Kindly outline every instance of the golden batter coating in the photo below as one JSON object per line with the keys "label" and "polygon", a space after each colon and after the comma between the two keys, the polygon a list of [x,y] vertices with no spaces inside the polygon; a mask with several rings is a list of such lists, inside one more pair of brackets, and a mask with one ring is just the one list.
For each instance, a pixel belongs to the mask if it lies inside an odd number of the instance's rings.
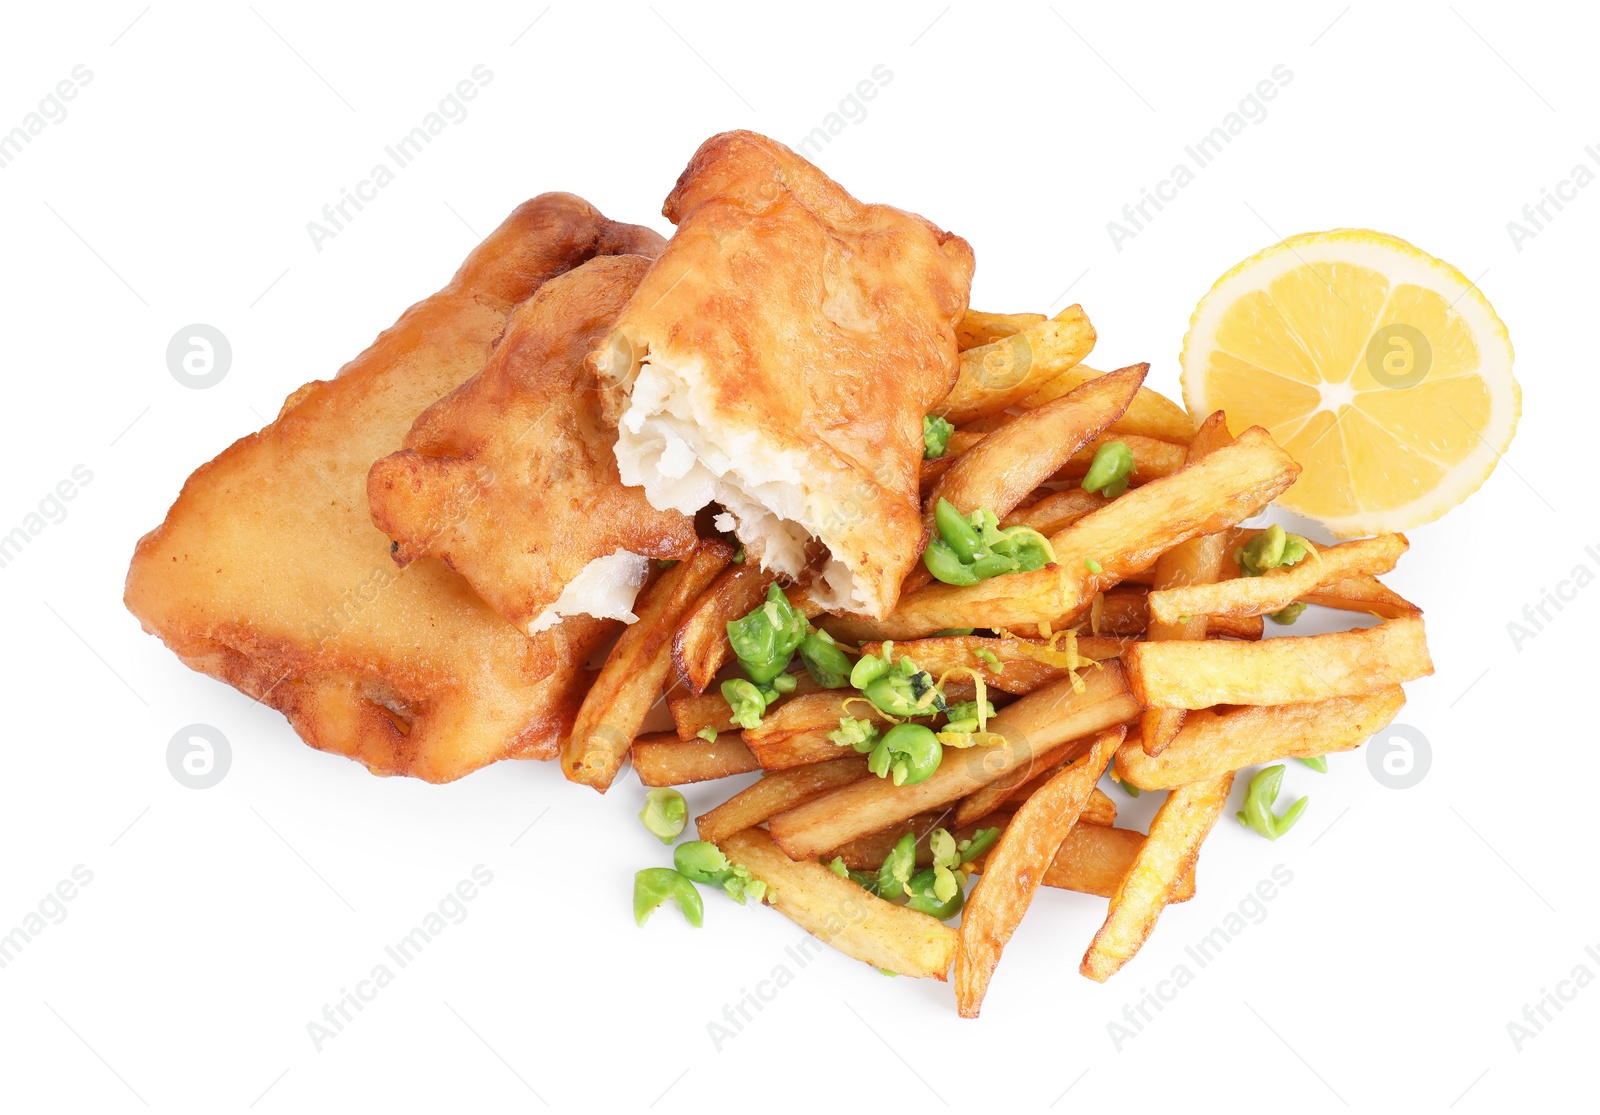
{"label": "golden batter coating", "polygon": [[624,482],[643,485],[653,505],[688,512],[719,502],[750,553],[788,577],[819,565],[811,594],[826,607],[882,617],[894,607],[900,583],[921,554],[924,542],[918,492],[923,417],[949,392],[958,372],[956,329],[967,307],[974,258],[968,243],[911,213],[858,201],[809,162],[774,140],[748,132],[729,132],[700,146],[663,208],[678,230],[622,314],[617,332],[595,355],[605,379],[626,392],[616,450]]}
{"label": "golden batter coating", "polygon": [[588,685],[583,661],[616,625],[579,617],[531,640],[483,602],[464,579],[433,559],[395,566],[390,539],[371,522],[366,477],[373,462],[399,448],[420,412],[483,368],[514,307],[549,280],[597,256],[654,252],[661,238],[644,228],[613,223],[577,196],[549,193],[523,204],[476,249],[444,290],[415,305],[332,380],[309,383],[292,394],[275,422],[237,442],[189,478],[162,525],[140,540],[129,571],[124,601],[141,623],[191,665],[282,711],[309,745],[357,759],[379,774],[406,774],[441,783],[506,757],[553,758]]}
{"label": "golden batter coating", "polygon": [[642,558],[682,559],[698,542],[692,518],[651,507],[642,489],[621,484],[614,455],[615,429],[603,422],[596,377],[585,357],[604,337],[651,264],[646,256],[613,256],[594,260],[546,284],[514,312],[485,369],[421,414],[405,441],[406,449],[377,461],[368,477],[368,495],[374,522],[398,543],[395,558],[403,564],[423,556],[437,557],[464,576],[487,602],[520,629],[527,630],[591,561],[625,550]]}

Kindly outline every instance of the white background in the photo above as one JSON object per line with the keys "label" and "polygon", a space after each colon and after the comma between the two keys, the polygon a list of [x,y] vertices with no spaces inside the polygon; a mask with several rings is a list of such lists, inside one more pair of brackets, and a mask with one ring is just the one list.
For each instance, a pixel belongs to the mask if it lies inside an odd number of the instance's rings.
{"label": "white background", "polygon": [[[153,4],[9,6],[1,35],[0,130],[9,130],[80,63],[93,79],[0,176],[6,390],[0,534],[16,525],[80,463],[94,479],[0,576],[8,722],[0,790],[0,933],[10,929],[80,863],[94,878],[0,975],[0,1104],[9,1110],[415,1110],[763,1107],[1253,1108],[1499,1111],[1589,1095],[1600,987],[1587,987],[1518,1052],[1506,1026],[1579,964],[1600,977],[1600,911],[1593,870],[1594,640],[1600,589],[1587,585],[1517,648],[1506,626],[1581,566],[1600,573],[1592,468],[1598,185],[1587,188],[1519,251],[1506,226],[1600,144],[1592,55],[1597,28],[1573,7],[1265,5],[1209,14],[1151,5],[825,7],[522,5]],[[1320,776],[1291,763],[1287,790],[1313,799],[1297,829],[1271,845],[1225,818],[1205,848],[1196,899],[1169,911],[1140,957],[1103,988],[1076,973],[1105,902],[1045,892],[1007,951],[979,1022],[958,1021],[947,986],[886,977],[831,953],[800,969],[784,951],[804,935],[779,915],[706,896],[706,928],[693,932],[670,908],[637,930],[628,909],[632,872],[667,859],[634,818],[642,793],[630,776],[602,800],[543,765],[506,763],[445,788],[377,777],[301,745],[278,715],[181,666],[120,607],[126,560],[193,468],[263,422],[302,381],[329,376],[411,303],[441,286],[470,248],[520,200],[550,188],[577,191],[615,218],[648,222],[699,141],[734,126],[797,142],[881,63],[893,77],[819,158],[856,195],[916,210],[974,244],[979,308],[1050,311],[1081,300],[1100,331],[1097,366],[1150,360],[1153,385],[1172,392],[1189,312],[1219,273],[1285,234],[1367,225],[1408,238],[1476,278],[1512,332],[1526,404],[1515,445],[1481,492],[1442,521],[1420,529],[1392,584],[1425,607],[1438,673],[1410,689],[1402,719],[1431,742],[1432,768],[1412,790],[1385,789],[1355,751]],[[480,62],[494,74],[469,111],[319,253],[304,228]],[[1105,227],[1281,63],[1294,75],[1268,111],[1120,252]],[[319,1053],[306,1028],[479,863],[494,877],[455,923]],[[1107,1029],[1281,863],[1293,874],[1263,914],[1120,1050]],[[163,353],[175,330],[198,321],[223,330],[235,356],[223,383],[194,391],[169,376]],[[217,726],[231,743],[232,769],[212,790],[184,789],[167,771],[168,739],[194,721]],[[794,977],[719,1050],[706,1027],[782,963]],[[695,812],[729,791],[713,785],[689,794]],[[1150,794],[1123,813],[1144,826]]]}

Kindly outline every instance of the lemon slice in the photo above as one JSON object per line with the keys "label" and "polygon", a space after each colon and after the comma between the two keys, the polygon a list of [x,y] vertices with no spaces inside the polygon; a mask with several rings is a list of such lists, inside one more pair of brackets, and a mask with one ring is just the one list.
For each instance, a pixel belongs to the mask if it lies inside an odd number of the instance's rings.
{"label": "lemon slice", "polygon": [[1436,519],[1480,488],[1513,438],[1521,403],[1508,332],[1486,299],[1458,270],[1400,239],[1368,230],[1338,230],[1294,236],[1249,258],[1220,278],[1195,309],[1181,355],[1184,400],[1197,419],[1223,409],[1233,433],[1260,424],[1303,466],[1300,477],[1278,502],[1344,536],[1402,530]]}

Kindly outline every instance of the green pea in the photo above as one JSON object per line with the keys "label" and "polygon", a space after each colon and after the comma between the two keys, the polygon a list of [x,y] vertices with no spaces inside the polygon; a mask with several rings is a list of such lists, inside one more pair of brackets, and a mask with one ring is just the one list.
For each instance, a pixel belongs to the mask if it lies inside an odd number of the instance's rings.
{"label": "green pea", "polygon": [[665,844],[672,845],[685,826],[687,813],[686,801],[679,791],[669,788],[655,788],[647,792],[644,806],[639,815],[646,829]]}
{"label": "green pea", "polygon": [[789,694],[795,691],[799,682],[795,675],[787,673],[780,673],[771,681],[771,688],[775,694]]}
{"label": "green pea", "polygon": [[1313,550],[1312,544],[1301,536],[1285,532],[1280,524],[1272,524],[1235,553],[1235,558],[1245,576],[1258,576],[1273,568],[1293,566]]}
{"label": "green pea", "polygon": [[823,861],[830,871],[842,878],[849,878],[849,873],[841,856],[836,856],[830,861]]}
{"label": "green pea", "polygon": [[971,565],[962,561],[953,548],[941,538],[933,538],[923,554],[923,565],[935,579],[947,584],[966,586],[977,584],[980,579],[973,570]]}
{"label": "green pea", "polygon": [[930,415],[923,418],[924,459],[937,459],[944,456],[947,450],[949,438],[954,429],[953,425],[942,417]]}
{"label": "green pea", "polygon": [[765,895],[766,884],[754,878],[744,866],[729,861],[721,851],[709,842],[696,840],[682,844],[674,851],[674,863],[678,872],[693,882],[721,887],[729,897],[743,905],[747,897],[759,900]]}
{"label": "green pea", "polygon": [[972,635],[975,629],[970,627],[965,628],[951,628],[943,629],[935,633],[935,637],[955,637],[968,636]]}
{"label": "green pea", "polygon": [[879,745],[889,752],[889,773],[895,785],[913,785],[923,782],[937,770],[942,758],[942,747],[934,731],[922,725],[906,723],[895,726],[885,733]]}
{"label": "green pea", "polygon": [[1290,830],[1307,807],[1309,798],[1301,797],[1281,816],[1275,815],[1272,810],[1282,784],[1285,768],[1281,763],[1260,770],[1250,781],[1242,810],[1236,814],[1242,824],[1269,840],[1276,840]]}
{"label": "green pea", "polygon": [[973,652],[978,659],[983,662],[991,673],[998,674],[1003,673],[1004,665],[992,651],[986,648],[977,648]]}
{"label": "green pea", "polygon": [[866,754],[871,752],[879,739],[879,731],[871,721],[844,716],[840,719],[838,728],[829,732],[827,738],[834,742],[852,746],[857,753]]}
{"label": "green pea", "polygon": [[1327,773],[1328,769],[1327,761],[1325,756],[1311,756],[1307,757],[1297,757],[1299,762],[1319,773]]}
{"label": "green pea", "polygon": [[877,893],[880,898],[893,899],[905,894],[905,885],[914,873],[917,840],[915,832],[907,832],[897,842],[880,868],[877,879]]}
{"label": "green pea", "polygon": [[935,525],[941,538],[962,563],[971,563],[983,546],[983,539],[978,529],[947,500],[941,497],[935,506]]}
{"label": "green pea", "polygon": [[636,873],[633,898],[633,908],[636,925],[643,926],[655,909],[669,898],[673,899],[689,923],[697,928],[703,925],[703,905],[700,895],[690,880],[675,869],[656,867],[641,870]]}
{"label": "green pea", "polygon": [[706,841],[696,840],[683,843],[675,849],[673,858],[675,869],[694,882],[713,885],[720,885],[722,873],[728,869],[729,862],[723,853],[713,844]]}
{"label": "green pea", "polygon": [[918,872],[906,883],[907,903],[908,908],[943,921],[955,916],[963,908],[964,894],[953,873],[946,867],[929,867]]}
{"label": "green pea", "polygon": [[727,623],[730,645],[750,680],[758,684],[767,684],[786,670],[794,652],[805,637],[807,625],[804,615],[793,608],[777,583],[769,585],[766,600],[743,618]]}
{"label": "green pea", "polygon": [[874,895],[878,894],[879,879],[877,873],[855,870],[850,870],[847,875],[850,880]]}
{"label": "green pea", "polygon": [[1048,542],[1037,532],[1028,527],[1019,526],[1009,528],[1004,532],[1008,540],[1014,540],[1014,548],[1011,552],[1021,571],[1032,571],[1043,568],[1054,560],[1054,554]]}
{"label": "green pea", "polygon": [[970,840],[960,842],[958,846],[960,864],[969,864],[974,863],[993,846],[1000,836],[1000,830],[997,826],[976,830]]}
{"label": "green pea", "polygon": [[1099,491],[1104,495],[1113,498],[1126,490],[1128,477],[1134,469],[1134,457],[1128,446],[1123,441],[1114,441],[1103,444],[1097,449],[1088,471],[1081,482],[1082,489],[1088,491]]}
{"label": "green pea", "polygon": [[879,710],[894,716],[912,716],[916,711],[915,701],[910,692],[909,684],[899,677],[882,677],[870,683],[861,693]]}
{"label": "green pea", "polygon": [[1293,625],[1305,611],[1307,606],[1304,601],[1295,601],[1276,612],[1268,613],[1268,618],[1281,625]]}
{"label": "green pea", "polygon": [[885,644],[882,655],[865,655],[858,660],[851,669],[849,676],[850,685],[857,689],[864,689],[873,681],[888,674],[891,668],[888,657],[891,652],[891,644]]}
{"label": "green pea", "polygon": [[834,689],[847,686],[854,665],[849,657],[826,631],[813,630],[799,643],[798,652],[807,671],[818,684],[825,688]]}
{"label": "green pea", "polygon": [[721,683],[720,692],[729,705],[731,719],[742,728],[751,729],[758,727],[769,702],[761,690],[754,684],[743,679],[730,679]]}
{"label": "green pea", "polygon": [[1084,558],[1084,565],[1086,570],[1092,574],[1097,575],[1103,573],[1103,566],[1096,559],[1090,558]]}

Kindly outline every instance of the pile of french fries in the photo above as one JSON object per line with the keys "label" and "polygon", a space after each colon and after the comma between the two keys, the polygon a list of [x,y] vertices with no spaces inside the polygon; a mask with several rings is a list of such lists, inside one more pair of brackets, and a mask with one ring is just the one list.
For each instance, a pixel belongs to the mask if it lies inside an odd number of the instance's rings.
{"label": "pile of french fries", "polygon": [[[799,584],[786,587],[789,602],[850,651],[907,656],[944,683],[949,701],[971,700],[980,687],[998,706],[980,746],[947,750],[935,774],[912,786],[870,774],[866,756],[829,737],[844,717],[876,717],[854,689],[822,689],[803,673],[754,728],[740,730],[713,683],[732,663],[726,625],[760,605],[773,578],[717,539],[655,578],[588,695],[562,759],[568,778],[605,790],[629,757],[643,785],[664,788],[760,771],[761,779],[696,819],[699,834],[767,885],[766,902],[845,954],[892,973],[954,980],[960,1014],[975,1017],[1002,952],[1040,884],[1109,900],[1108,914],[1081,961],[1081,974],[1103,982],[1138,952],[1166,904],[1193,896],[1198,850],[1224,810],[1237,771],[1254,764],[1352,749],[1390,721],[1405,701],[1400,684],[1432,673],[1420,610],[1377,581],[1408,548],[1401,534],[1312,547],[1299,563],[1244,577],[1237,555],[1260,532],[1242,526],[1294,482],[1300,467],[1259,427],[1231,434],[1222,413],[1195,416],[1143,385],[1147,364],[1103,373],[1082,365],[1096,334],[1077,305],[1056,316],[968,313],[961,327],[961,376],[939,413],[955,427],[944,456],[924,462],[922,483],[929,526],[937,500],[993,511],[1003,526],[1026,525],[1048,538],[1055,563],[961,587],[935,581],[919,566],[906,580],[897,609],[882,621],[822,613]],[[874,871],[905,833],[917,834],[919,865],[932,863],[928,836],[940,826],[962,840],[983,826],[1003,830],[980,864],[958,928],[877,897],[826,864]],[[1299,602],[1377,617],[1377,625],[1332,634],[1263,636],[1263,617]],[[1095,785],[1109,767],[1125,786],[1169,792],[1146,833],[1115,826],[1116,806]],[[1111,499],[1078,486],[1099,446],[1117,440],[1133,451],[1127,491]],[[652,706],[665,697],[675,730],[643,733]]]}

